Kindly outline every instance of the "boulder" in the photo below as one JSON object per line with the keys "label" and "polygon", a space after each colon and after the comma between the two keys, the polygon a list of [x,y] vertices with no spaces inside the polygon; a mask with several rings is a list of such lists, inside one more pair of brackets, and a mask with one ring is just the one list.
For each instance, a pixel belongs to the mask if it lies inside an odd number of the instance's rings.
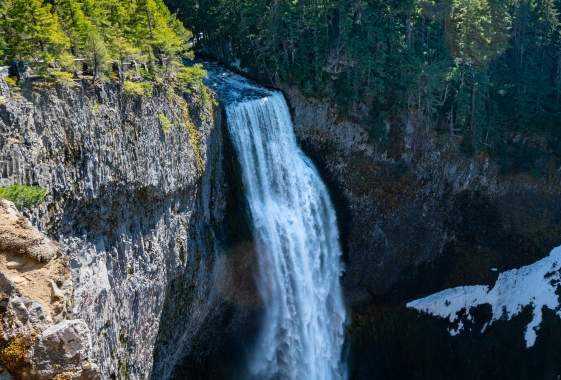
{"label": "boulder", "polygon": [[57,255],[59,248],[58,244],[49,239],[31,225],[27,219],[20,213],[12,202],[6,200],[0,199],[0,252],[12,252],[30,256],[40,262],[47,262],[53,259]]}

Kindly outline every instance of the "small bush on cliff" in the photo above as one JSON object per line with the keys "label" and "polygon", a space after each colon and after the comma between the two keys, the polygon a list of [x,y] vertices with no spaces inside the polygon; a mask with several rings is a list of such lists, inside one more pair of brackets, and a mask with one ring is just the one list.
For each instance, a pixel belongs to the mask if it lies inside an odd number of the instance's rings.
{"label": "small bush on cliff", "polygon": [[169,132],[173,126],[172,122],[169,119],[165,114],[159,114],[159,120],[163,130],[165,134],[169,133]]}
{"label": "small bush on cliff", "polygon": [[65,374],[59,374],[52,378],[52,380],[70,380],[73,378],[69,376],[71,375]]}
{"label": "small bush on cliff", "polygon": [[189,93],[203,85],[203,81],[208,75],[207,71],[200,64],[196,64],[188,67],[181,67],[176,76],[178,84],[178,88],[182,91]]}
{"label": "small bush on cliff", "polygon": [[153,91],[153,87],[152,83],[148,82],[137,82],[125,81],[123,86],[123,90],[124,90],[126,94],[133,96],[151,96]]}
{"label": "small bush on cliff", "polygon": [[6,76],[4,79],[6,83],[9,87],[14,88],[18,86],[17,80],[18,79],[12,76]]}
{"label": "small bush on cliff", "polygon": [[76,84],[73,80],[74,75],[71,73],[63,71],[58,70],[54,70],[49,73],[52,79],[56,82],[68,87],[76,85]]}
{"label": "small bush on cliff", "polygon": [[44,201],[47,191],[39,186],[30,186],[18,184],[15,184],[10,186],[4,187],[0,187],[0,199],[6,199],[13,202],[20,209],[24,208],[28,209],[33,207],[39,204]]}

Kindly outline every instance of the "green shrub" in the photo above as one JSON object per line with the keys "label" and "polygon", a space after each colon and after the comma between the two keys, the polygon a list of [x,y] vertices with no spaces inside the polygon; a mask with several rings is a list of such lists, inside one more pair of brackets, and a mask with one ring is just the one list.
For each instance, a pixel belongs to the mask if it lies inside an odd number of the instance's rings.
{"label": "green shrub", "polygon": [[11,373],[16,373],[27,366],[27,359],[29,347],[24,341],[23,339],[18,336],[8,341],[6,345],[0,350],[0,364],[4,365]]}
{"label": "green shrub", "polygon": [[155,80],[155,76],[156,77],[154,73],[146,70],[145,68],[141,67],[139,70],[141,76],[146,80],[151,81]]}
{"label": "green shrub", "polygon": [[178,87],[183,91],[190,93],[193,89],[197,87],[202,86],[204,80],[208,74],[201,64],[197,64],[187,67],[181,67],[177,75]]}
{"label": "green shrub", "polygon": [[6,199],[13,202],[19,209],[24,208],[28,209],[33,207],[39,204],[44,201],[47,191],[39,186],[30,186],[18,184],[15,184],[10,186],[4,187],[0,187],[0,199]]}
{"label": "green shrub", "polygon": [[165,134],[169,133],[169,132],[173,126],[172,122],[169,119],[165,114],[159,114],[159,120],[163,130]]}
{"label": "green shrub", "polygon": [[197,167],[199,175],[202,175],[203,167],[203,159],[201,150],[200,145],[200,137],[197,129],[194,123],[192,122],[187,104],[183,98],[179,98],[179,103],[182,115],[183,123],[183,127],[186,128],[189,133],[190,141],[196,155],[197,161]]}
{"label": "green shrub", "polygon": [[49,72],[50,77],[56,82],[61,84],[65,86],[73,86],[76,84],[73,80],[74,76],[72,73],[64,71],[58,70],[53,70]]}
{"label": "green shrub", "polygon": [[152,83],[146,82],[137,82],[125,81],[124,84],[123,89],[125,93],[131,96],[151,96],[153,91],[153,87]]}
{"label": "green shrub", "polygon": [[18,86],[18,82],[16,77],[12,76],[8,76],[4,77],[5,82],[9,85],[8,86],[13,88]]}

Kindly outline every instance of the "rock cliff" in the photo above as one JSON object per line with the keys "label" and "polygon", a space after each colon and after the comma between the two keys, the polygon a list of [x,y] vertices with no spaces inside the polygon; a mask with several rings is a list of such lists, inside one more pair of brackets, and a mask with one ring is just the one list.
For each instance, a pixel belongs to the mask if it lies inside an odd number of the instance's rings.
{"label": "rock cliff", "polygon": [[[163,88],[156,88],[151,97],[127,96],[118,84],[93,85],[82,81],[71,87],[36,83],[32,90],[10,89],[0,78],[0,187],[15,184],[37,185],[47,190],[46,201],[21,215],[10,204],[2,203],[0,259],[3,295],[3,334],[14,347],[32,347],[29,351],[14,352],[22,357],[22,365],[49,376],[70,373],[72,377],[129,378],[149,378],[153,370],[153,355],[163,326],[183,326],[167,337],[195,329],[194,315],[179,312],[161,319],[174,280],[181,279],[190,292],[186,305],[198,311],[198,318],[203,319],[204,307],[211,303],[209,297],[214,263],[212,226],[219,224],[223,207],[220,194],[222,190],[220,114],[212,103],[195,94],[185,95],[194,128],[184,128],[177,113],[182,105]],[[12,234],[12,240],[3,239],[15,223],[30,230],[20,236]],[[13,313],[21,329],[5,328]],[[162,127],[160,114],[166,116],[173,124],[171,130]],[[64,307],[50,304],[50,298],[64,298]],[[68,366],[70,372],[56,366],[58,360]],[[25,281],[34,281],[34,287],[25,287]],[[25,320],[43,319],[24,326]]]}
{"label": "rock cliff", "polygon": [[[223,128],[221,110],[196,95],[185,95],[194,128],[183,128],[176,113],[182,106],[161,87],[151,97],[128,96],[117,84],[94,85],[82,82],[73,87],[44,86],[21,92],[11,89],[0,79],[0,187],[17,183],[40,186],[48,191],[45,201],[36,208],[16,211],[11,204],[1,203],[0,248],[2,333],[1,350],[19,360],[22,368],[9,370],[46,377],[61,374],[72,377],[101,378],[230,378],[240,367],[256,333],[261,307],[253,285],[254,251],[235,155]],[[537,261],[561,242],[561,184],[559,170],[553,168],[548,177],[503,173],[490,157],[468,157],[460,151],[454,137],[431,135],[411,122],[389,131],[390,142],[383,150],[370,142],[360,117],[342,117],[328,100],[309,100],[292,88],[284,86],[302,147],[318,166],[336,204],[346,264],[344,288],[352,313],[349,335],[351,343],[351,378],[410,378],[421,369],[433,379],[454,377],[463,357],[488,344],[516,347],[510,357],[500,350],[485,356],[464,376],[477,378],[497,360],[507,363],[499,378],[528,356],[519,334],[498,322],[483,339],[454,340],[446,332],[446,326],[405,308],[405,302],[457,285],[493,285],[499,273]],[[548,341],[539,341],[529,357],[541,365],[539,352],[555,352],[555,332]],[[33,293],[25,284],[31,280],[45,284]],[[161,125],[161,114],[173,123],[170,130]],[[547,312],[543,320],[553,323],[552,331],[561,331]],[[526,314],[508,326],[525,326]],[[402,367],[395,358],[410,358]],[[442,357],[450,363],[443,368]]]}
{"label": "rock cliff", "polygon": [[[282,86],[292,108],[296,131],[306,153],[313,158],[329,186],[337,208],[346,263],[344,282],[346,297],[353,313],[349,330],[351,379],[381,378],[390,379],[430,378],[435,379],[464,378],[544,378],[561,369],[547,353],[560,350],[555,340],[560,323],[547,313],[537,347],[528,351],[522,338],[524,327],[531,319],[528,313],[511,322],[503,322],[485,330],[482,321],[486,320],[487,309],[478,310],[474,325],[463,335],[452,337],[447,334],[446,323],[418,315],[404,307],[406,302],[451,287],[467,285],[494,285],[499,273],[533,263],[547,256],[550,250],[561,243],[561,171],[550,167],[548,176],[535,176],[530,173],[504,173],[492,159],[483,155],[471,157],[460,151],[458,138],[428,132],[412,121],[398,128],[390,128],[388,145],[382,148],[371,142],[360,114],[343,117],[329,100],[304,98],[294,87]],[[530,363],[539,369],[532,374],[520,363]]]}

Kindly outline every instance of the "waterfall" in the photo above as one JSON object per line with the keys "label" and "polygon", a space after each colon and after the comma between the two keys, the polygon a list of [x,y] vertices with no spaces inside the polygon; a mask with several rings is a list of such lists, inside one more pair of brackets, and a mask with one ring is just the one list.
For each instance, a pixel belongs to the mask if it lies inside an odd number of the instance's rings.
{"label": "waterfall", "polygon": [[259,338],[249,364],[249,373],[256,379],[326,380],[347,378],[342,360],[345,314],[340,279],[342,273],[341,254],[335,213],[327,190],[314,166],[297,145],[290,114],[282,93],[258,88],[238,79],[237,87],[253,92],[253,96],[231,96],[225,107],[230,135],[240,164],[243,185],[252,221],[253,234],[257,245],[259,270],[257,284],[265,309],[265,315]]}

